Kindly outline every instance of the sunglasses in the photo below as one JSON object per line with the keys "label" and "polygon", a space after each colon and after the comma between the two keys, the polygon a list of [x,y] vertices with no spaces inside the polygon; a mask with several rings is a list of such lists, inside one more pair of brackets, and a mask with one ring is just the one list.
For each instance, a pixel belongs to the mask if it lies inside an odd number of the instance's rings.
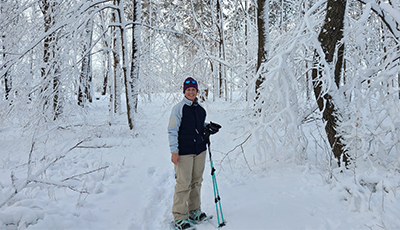
{"label": "sunglasses", "polygon": [[185,81],[185,84],[190,84],[191,83],[195,84],[198,83],[194,80],[189,80]]}

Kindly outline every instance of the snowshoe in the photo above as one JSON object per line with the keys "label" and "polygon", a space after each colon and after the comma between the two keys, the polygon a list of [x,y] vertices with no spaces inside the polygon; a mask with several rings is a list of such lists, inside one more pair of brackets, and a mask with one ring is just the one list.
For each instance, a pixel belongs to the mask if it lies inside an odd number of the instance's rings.
{"label": "snowshoe", "polygon": [[173,222],[174,228],[176,230],[196,230],[196,228],[189,219],[183,219]]}
{"label": "snowshoe", "polygon": [[205,213],[200,210],[196,210],[189,213],[189,220],[191,221],[195,224],[196,224],[206,221],[210,219],[212,219],[213,216],[207,216],[206,213]]}

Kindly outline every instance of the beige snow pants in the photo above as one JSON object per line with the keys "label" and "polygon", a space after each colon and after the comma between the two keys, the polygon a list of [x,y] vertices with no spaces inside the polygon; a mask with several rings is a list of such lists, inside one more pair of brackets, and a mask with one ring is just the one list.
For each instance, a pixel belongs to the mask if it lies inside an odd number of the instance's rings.
{"label": "beige snow pants", "polygon": [[179,160],[177,165],[175,165],[176,181],[173,203],[172,212],[175,221],[182,219],[188,218],[189,211],[192,211],[201,209],[201,184],[203,180],[203,174],[205,166],[206,150],[198,155],[193,154],[189,155],[180,155]]}

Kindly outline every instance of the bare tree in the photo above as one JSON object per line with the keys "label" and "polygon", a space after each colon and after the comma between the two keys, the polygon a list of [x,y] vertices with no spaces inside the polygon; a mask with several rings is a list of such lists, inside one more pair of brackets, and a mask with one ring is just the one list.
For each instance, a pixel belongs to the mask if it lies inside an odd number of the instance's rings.
{"label": "bare tree", "polygon": [[[324,56],[322,57],[316,53],[315,56],[315,67],[312,72],[312,76],[314,83],[314,92],[319,109],[323,114],[323,118],[326,122],[325,129],[331,147],[334,155],[337,158],[339,167],[343,161],[347,166],[349,162],[344,145],[342,142],[342,137],[338,133],[336,129],[340,120],[341,113],[338,110],[332,95],[330,93],[323,90],[324,84],[322,79],[324,74],[329,74],[325,70],[331,66],[334,66],[333,72],[333,76],[335,84],[335,89],[329,89],[338,91],[342,74],[344,46],[342,41],[344,24],[344,19],[346,8],[346,0],[328,0],[325,20],[320,32],[318,39],[320,41]],[[321,61],[320,58],[325,58],[325,61]]]}
{"label": "bare tree", "polygon": [[[12,76],[5,72],[1,78],[4,78],[5,92],[5,99],[8,100],[9,100],[9,96],[12,88]],[[6,41],[7,41],[5,32],[2,32],[1,37],[0,43],[1,45],[1,50],[2,54],[1,57],[1,61],[2,63],[6,63],[7,59],[6,50]],[[6,15],[8,14],[8,10],[9,4],[7,4],[5,0],[1,0],[0,9],[0,15]],[[0,27],[2,31],[5,31],[4,25],[0,26]],[[1,68],[5,68],[7,67],[6,64]]]}
{"label": "bare tree", "polygon": [[[120,61],[121,63],[120,50],[121,41],[120,32],[120,26],[113,26],[111,30],[112,38],[113,36],[112,42],[112,46],[113,62],[112,69],[113,77],[111,78],[110,91],[110,113],[114,114],[120,112],[121,102],[120,103],[121,93],[120,91],[121,87],[120,79],[121,73],[121,66]],[[118,10],[113,10],[111,17],[111,23],[120,23],[119,18],[119,14]],[[114,0],[114,5],[119,5],[120,0]]]}
{"label": "bare tree", "polygon": [[[140,20],[141,8],[141,4],[139,0],[133,0],[132,3],[133,10],[132,11],[132,16],[133,21],[132,28],[132,50],[131,55],[130,70],[128,67],[128,55],[126,51],[127,47],[123,50],[124,60],[124,73],[126,97],[127,113],[128,124],[130,129],[133,130],[134,128],[134,115],[137,111],[138,101],[138,92],[137,87],[139,76],[140,58],[139,60],[140,46],[140,26],[138,23]],[[121,36],[126,36],[125,34],[121,34]],[[125,31],[123,28],[122,30],[124,33]],[[126,40],[126,38],[123,39]]]}
{"label": "bare tree", "polygon": [[[258,50],[257,67],[257,71],[259,71],[262,64],[263,63],[265,63],[268,58],[269,53],[268,55],[269,50],[268,46],[269,38],[268,33],[269,35],[269,19],[268,15],[269,7],[269,0],[257,0],[257,15],[258,37]],[[260,76],[257,77],[255,88],[256,92],[261,87],[259,86],[263,83],[263,79],[260,72]]]}
{"label": "bare tree", "polygon": [[138,86],[139,80],[140,58],[140,42],[141,28],[140,24],[141,16],[141,0],[133,0],[133,14],[132,37],[132,47],[131,68],[130,79],[129,83],[132,94],[130,99],[129,108],[133,107],[134,111],[137,112],[138,102]]}
{"label": "bare tree", "polygon": [[[218,39],[218,51],[219,59],[221,60],[225,60],[226,56],[225,52],[224,29],[224,21],[223,10],[221,4],[221,0],[216,0],[216,24]],[[225,90],[225,96],[227,100],[226,76],[226,70],[225,65],[223,65],[220,61],[218,64],[218,87],[219,91],[218,93],[219,97],[222,97],[224,93],[224,88]]]}
{"label": "bare tree", "polygon": [[[61,112],[61,107],[59,99],[60,73],[59,64],[60,66],[59,60],[57,60],[57,56],[58,42],[57,33],[53,32],[48,36],[44,39],[44,49],[43,58],[44,66],[41,70],[41,75],[43,79],[42,92],[44,96],[44,105],[52,104],[53,110],[53,120],[57,119]],[[41,0],[41,10],[44,16],[44,27],[45,33],[51,30],[53,25],[55,25],[56,21],[56,11],[58,3],[54,0]]]}
{"label": "bare tree", "polygon": [[[12,82],[11,75],[7,74],[7,72],[5,72],[3,76],[4,77],[5,91],[5,99],[8,100],[9,100],[9,95],[11,91],[12,87]],[[6,35],[3,35],[1,36],[2,40],[2,52],[3,52],[2,56],[2,60],[5,64],[7,58],[6,55],[6,48],[5,43]],[[8,67],[6,65],[2,67],[4,68]]]}
{"label": "bare tree", "polygon": [[123,0],[115,0],[114,2],[117,7],[113,14],[119,34],[115,34],[118,36],[121,43],[121,49],[115,49],[113,54],[117,56],[120,50],[123,57],[119,60],[122,60],[122,75],[124,80],[125,86],[125,91],[127,110],[127,118],[129,127],[132,131],[134,128],[134,114],[137,110],[138,96],[137,87],[139,75],[139,71],[140,33],[140,27],[137,22],[141,20],[140,19],[141,5],[139,1],[134,0],[132,5],[133,9],[132,38],[132,49],[131,66],[129,66],[129,56],[127,38],[127,28],[126,28],[128,24],[125,17],[124,2]]}
{"label": "bare tree", "polygon": [[82,53],[83,53],[82,61],[81,72],[79,80],[78,95],[78,105],[84,106],[87,99],[90,102],[92,102],[92,92],[93,88],[92,83],[92,67],[91,50],[92,46],[93,26],[93,20],[89,19],[86,25],[86,29],[84,32],[84,37],[87,39],[84,41]]}

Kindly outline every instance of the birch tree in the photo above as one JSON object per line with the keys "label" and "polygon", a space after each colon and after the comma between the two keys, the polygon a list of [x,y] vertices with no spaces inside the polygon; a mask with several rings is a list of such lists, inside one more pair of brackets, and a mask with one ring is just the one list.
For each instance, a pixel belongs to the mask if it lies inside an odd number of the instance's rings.
{"label": "birch tree", "polygon": [[[124,63],[124,73],[126,97],[127,112],[127,116],[129,127],[132,131],[134,128],[134,115],[137,111],[138,101],[138,92],[137,87],[139,77],[140,57],[140,31],[141,9],[141,2],[138,0],[133,0],[131,5],[133,8],[132,15],[133,13],[132,34],[132,47],[130,67],[129,69],[128,57],[127,48],[126,44],[123,49]],[[126,34],[124,35],[121,31],[121,36],[126,36]],[[126,31],[123,28],[122,31]]]}
{"label": "birch tree", "polygon": [[[12,87],[12,81],[6,71],[1,78],[4,78],[5,94],[5,99],[8,100],[9,100],[9,95],[11,91]],[[5,41],[6,35],[1,35],[2,51],[2,62],[5,63],[7,58],[6,52],[6,48]],[[4,66],[4,68],[6,67],[8,66]]]}
{"label": "birch tree", "polygon": [[[334,100],[331,94],[332,91],[336,91],[340,88],[343,64],[343,58],[344,46],[342,41],[344,24],[344,19],[346,8],[346,0],[328,0],[327,4],[325,21],[318,38],[321,44],[323,51],[323,56],[316,54],[316,66],[312,72],[312,76],[314,83],[314,93],[320,110],[323,114],[323,118],[326,122],[325,129],[331,147],[334,155],[337,158],[339,166],[343,161],[347,166],[348,160],[342,141],[342,137],[338,134],[336,129],[341,115],[335,104],[340,102]],[[326,78],[331,78],[335,84],[331,84],[332,89],[324,90],[323,81],[324,73]],[[326,63],[321,62],[319,58],[325,58]]]}
{"label": "birch tree", "polygon": [[[102,59],[103,63],[102,68],[103,77],[103,81],[101,93],[102,95],[106,95],[110,76],[111,68],[111,54],[110,49],[111,51],[110,41],[110,37],[107,32],[103,32],[102,47],[102,48],[104,55],[102,55]],[[107,31],[106,27],[107,27],[106,23],[106,18],[104,11],[100,12],[99,13],[99,23],[100,31]],[[110,93],[111,95],[111,90]]]}
{"label": "birch tree", "polygon": [[[133,112],[136,112],[138,107],[138,92],[140,61],[140,52],[141,30],[140,22],[141,20],[141,0],[133,0],[133,13],[132,36],[132,46],[131,69],[129,82],[131,93],[131,97],[129,101],[129,111],[130,109],[133,117]],[[133,107],[133,111],[132,110],[131,106]],[[151,3],[150,6],[151,9]],[[151,15],[151,10],[150,13]]]}
{"label": "birch tree", "polygon": [[7,63],[12,55],[14,55],[14,46],[16,45],[15,38],[20,38],[21,36],[18,28],[24,21],[24,19],[14,13],[18,10],[20,2],[16,1],[12,1],[0,0],[0,21],[3,23],[0,23],[0,70],[7,70],[0,74],[0,80],[4,82],[4,97],[9,103],[10,106],[14,98],[12,94],[13,84],[13,76],[8,69],[8,65]]}
{"label": "birch tree", "polygon": [[[114,116],[112,114],[120,113],[121,111],[120,106],[121,108],[121,82],[120,78],[121,74],[121,66],[120,61],[121,63],[120,50],[121,43],[120,30],[121,30],[120,26],[112,26],[111,35],[112,33],[112,46],[113,62],[112,69],[113,77],[111,78],[110,91],[111,91],[110,96],[110,116]],[[119,14],[118,10],[113,10],[111,17],[111,23],[120,24],[119,18]],[[120,4],[120,0],[114,0],[114,5],[118,6]]]}
{"label": "birch tree", "polygon": [[[11,76],[7,74],[7,72],[6,71],[0,79],[4,78],[5,94],[5,99],[8,100],[9,100],[9,95],[11,91],[12,87],[12,81]],[[2,65],[4,62],[5,64],[7,59],[6,50],[6,34],[1,34],[1,53],[2,53],[1,57]],[[1,14],[2,18],[7,10],[8,9],[4,9],[5,1],[2,0],[1,2],[0,11],[0,16]],[[4,65],[3,68],[5,68],[8,66]]]}

